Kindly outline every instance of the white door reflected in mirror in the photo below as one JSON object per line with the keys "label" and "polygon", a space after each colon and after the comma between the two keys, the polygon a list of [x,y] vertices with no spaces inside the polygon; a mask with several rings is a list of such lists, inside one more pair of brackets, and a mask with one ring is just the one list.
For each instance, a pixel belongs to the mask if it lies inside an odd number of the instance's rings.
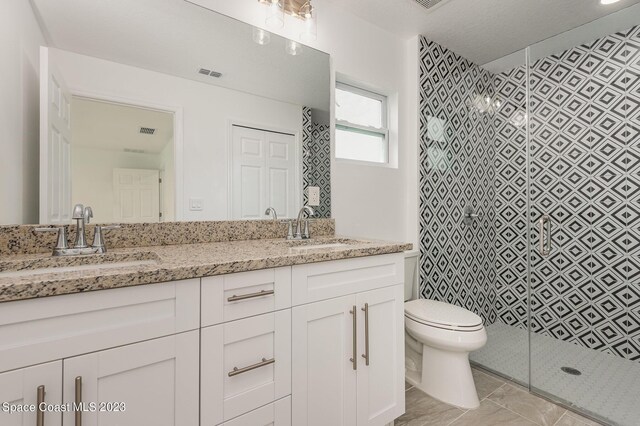
{"label": "white door reflected in mirror", "polygon": [[231,163],[232,173],[230,189],[231,193],[232,219],[264,219],[264,212],[269,207],[273,207],[283,219],[295,217],[295,210],[300,201],[299,192],[297,185],[300,166],[298,145],[294,134],[281,133],[234,125],[233,130],[231,151],[232,155]]}

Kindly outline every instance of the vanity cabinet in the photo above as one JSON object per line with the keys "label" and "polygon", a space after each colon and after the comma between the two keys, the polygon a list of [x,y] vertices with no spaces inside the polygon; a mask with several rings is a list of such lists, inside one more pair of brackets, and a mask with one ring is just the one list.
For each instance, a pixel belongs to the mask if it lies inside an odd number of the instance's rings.
{"label": "vanity cabinet", "polygon": [[[403,278],[404,258],[400,253],[267,269],[219,276],[5,303],[0,310],[0,402],[35,403],[42,397],[51,405],[86,403],[84,412],[45,413],[45,426],[98,425],[237,426],[385,425],[404,413]],[[36,413],[8,414],[0,411],[0,425],[37,425]],[[37,390],[45,387],[44,395]]]}
{"label": "vanity cabinet", "polygon": [[[403,259],[398,256],[378,256],[369,258],[304,265],[299,269],[293,268],[294,302],[348,293],[352,294],[295,306],[292,311],[292,422],[296,425],[385,425],[404,413],[404,376],[403,267]],[[375,290],[360,291],[369,287]]]}
{"label": "vanity cabinet", "polygon": [[9,413],[0,409],[0,425],[7,426],[32,426],[36,425],[61,426],[61,415],[57,413],[45,413],[38,424],[38,415],[37,408],[41,402],[49,404],[60,404],[62,400],[62,361],[56,361],[48,363],[7,372],[0,374],[0,403],[4,403],[20,405],[32,405],[36,406],[36,411],[31,411],[16,413]]}

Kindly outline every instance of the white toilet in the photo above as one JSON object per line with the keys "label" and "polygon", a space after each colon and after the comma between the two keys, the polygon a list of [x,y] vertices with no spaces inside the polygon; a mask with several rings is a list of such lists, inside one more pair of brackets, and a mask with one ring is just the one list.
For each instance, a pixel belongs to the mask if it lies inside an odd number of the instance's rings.
{"label": "white toilet", "polygon": [[[433,397],[443,402],[466,409],[473,409],[479,407],[479,401],[469,362],[469,352],[479,349],[485,345],[488,336],[479,316],[461,307],[438,301],[421,299],[405,302],[405,361],[406,381]],[[415,296],[415,274],[406,274],[406,283],[405,300]]]}

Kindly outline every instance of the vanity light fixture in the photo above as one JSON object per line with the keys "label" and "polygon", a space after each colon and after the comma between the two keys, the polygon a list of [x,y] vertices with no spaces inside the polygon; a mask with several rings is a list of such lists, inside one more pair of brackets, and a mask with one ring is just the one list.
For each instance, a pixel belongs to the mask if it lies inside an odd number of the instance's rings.
{"label": "vanity light fixture", "polygon": [[600,3],[603,5],[607,5],[615,3],[621,0],[600,0]]}
{"label": "vanity light fixture", "polygon": [[284,15],[286,14],[303,21],[304,28],[300,34],[300,39],[304,41],[312,41],[317,39],[317,13],[310,0],[258,0],[259,3],[267,6],[266,17],[266,25],[271,28],[282,28],[284,25]]}

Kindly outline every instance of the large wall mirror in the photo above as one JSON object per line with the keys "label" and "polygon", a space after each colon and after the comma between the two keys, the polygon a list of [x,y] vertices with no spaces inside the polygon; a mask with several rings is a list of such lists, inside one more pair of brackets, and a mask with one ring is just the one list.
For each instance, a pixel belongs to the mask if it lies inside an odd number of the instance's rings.
{"label": "large wall mirror", "polygon": [[[20,215],[22,223],[70,223],[73,204],[80,203],[92,206],[95,222],[152,222],[182,220],[263,219],[267,207],[274,207],[280,217],[294,217],[301,205],[309,203],[309,194],[319,193],[319,200],[312,199],[318,217],[331,217],[329,112],[330,86],[329,55],[183,0],[109,0],[96,2],[83,0],[30,0],[30,4],[45,41],[40,51],[38,78],[29,81],[39,86],[24,92],[39,92],[40,135],[36,138],[38,158],[31,161],[28,182],[21,187],[30,208]],[[17,215],[5,214],[6,207],[2,209],[2,225],[15,223]]]}

